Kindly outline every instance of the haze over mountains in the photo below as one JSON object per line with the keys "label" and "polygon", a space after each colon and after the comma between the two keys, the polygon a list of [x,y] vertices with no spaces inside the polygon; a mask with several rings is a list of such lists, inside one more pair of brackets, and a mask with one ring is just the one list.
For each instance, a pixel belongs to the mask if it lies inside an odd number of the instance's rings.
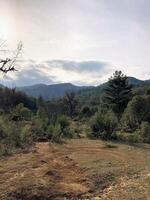
{"label": "haze over mountains", "polygon": [[[25,93],[30,96],[37,97],[42,96],[44,99],[49,100],[53,98],[57,98],[62,97],[64,96],[66,92],[71,92],[71,91],[76,93],[82,90],[84,90],[85,93],[87,89],[88,90],[94,90],[98,88],[99,90],[99,91],[104,88],[107,83],[107,82],[105,83],[100,85],[96,87],[92,86],[77,86],[70,83],[63,83],[50,85],[40,84],[33,85],[31,86],[17,87],[17,91],[18,90],[25,92]],[[128,77],[128,82],[134,86],[140,86],[147,83],[150,83],[150,80],[140,80],[133,77]]]}

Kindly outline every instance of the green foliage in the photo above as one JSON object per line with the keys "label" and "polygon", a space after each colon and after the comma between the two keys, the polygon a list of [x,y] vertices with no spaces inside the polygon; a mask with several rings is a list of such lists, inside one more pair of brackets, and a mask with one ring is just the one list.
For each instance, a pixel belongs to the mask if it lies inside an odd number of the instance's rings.
{"label": "green foliage", "polygon": [[141,127],[141,135],[143,142],[150,143],[150,123],[148,122],[142,122]]}
{"label": "green foliage", "polygon": [[25,94],[19,91],[16,91],[16,89],[10,89],[6,87],[2,88],[1,86],[0,91],[0,109],[2,109],[6,112],[8,112],[12,110],[15,106],[21,103],[25,105],[24,106],[30,109],[35,110],[36,110],[36,103],[34,98],[30,97],[29,97]]}
{"label": "green foliage", "polygon": [[60,116],[59,115],[57,122],[60,124],[61,130],[63,133],[64,131],[69,125],[70,124],[68,118],[64,115]]}
{"label": "green foliage", "polygon": [[122,114],[128,103],[131,98],[131,85],[128,84],[128,80],[126,76],[120,71],[116,71],[110,79],[109,79],[107,87],[105,88],[105,92],[104,99],[106,103],[107,103],[109,107],[111,107],[114,112],[115,112],[118,117],[118,119],[120,119]]}
{"label": "green foliage", "polygon": [[142,121],[150,121],[150,97],[149,95],[146,95],[142,96],[137,96],[133,97],[133,98],[129,103],[125,112],[126,117],[125,120],[127,123],[129,125],[133,127],[138,126],[136,127],[140,128],[140,123],[141,125]]}
{"label": "green foliage", "polygon": [[90,106],[86,105],[82,107],[81,110],[81,116],[84,117],[90,117],[95,114],[98,110],[97,107],[93,106]]}
{"label": "green foliage", "polygon": [[12,111],[12,119],[16,121],[23,120],[30,120],[32,115],[32,113],[30,109],[25,107],[24,106],[22,103],[18,104]]}
{"label": "green foliage", "polygon": [[59,143],[63,142],[62,141],[61,132],[60,125],[56,124],[57,125],[52,125],[48,126],[47,132],[48,130],[48,135],[49,139],[52,139],[49,141]]}
{"label": "green foliage", "polygon": [[141,142],[141,137],[139,131],[138,130],[132,133],[122,132],[117,132],[116,135],[118,141],[121,141],[129,143],[136,143]]}
{"label": "green foliage", "polygon": [[36,117],[35,117],[32,122],[32,124],[33,136],[35,140],[38,140],[44,138],[42,139],[46,138],[46,134],[47,126],[48,126],[47,121],[44,121],[43,119]]}
{"label": "green foliage", "polygon": [[15,149],[20,148],[20,149],[30,147],[28,146],[32,145],[32,138],[30,126],[21,121],[19,122],[10,121],[8,117],[6,116],[0,116],[0,133],[1,131],[0,140],[0,155],[7,155],[13,152]]}
{"label": "green foliage", "polygon": [[112,134],[115,129],[117,126],[118,122],[116,117],[114,113],[110,110],[102,110],[99,112],[93,117],[91,125],[92,133],[91,133],[93,137],[100,138],[105,140],[110,139],[112,138]]}
{"label": "green foliage", "polygon": [[82,106],[81,113],[82,115],[87,117],[91,115],[91,111],[89,106],[84,106],[83,108]]}
{"label": "green foliage", "polygon": [[26,124],[26,125],[22,127],[20,135],[20,139],[22,144],[22,147],[31,146],[33,143],[33,133],[34,135],[33,131],[32,126],[31,124]]}
{"label": "green foliage", "polygon": [[137,127],[137,122],[135,118],[131,113],[131,111],[130,106],[128,106],[125,111],[122,117],[121,122],[122,128],[124,131],[131,132],[135,131]]}
{"label": "green foliage", "polygon": [[68,117],[64,115],[60,116],[59,115],[57,122],[60,126],[61,133],[60,133],[63,137],[68,138],[72,138],[74,133],[74,131],[73,130],[69,128],[70,123]]}

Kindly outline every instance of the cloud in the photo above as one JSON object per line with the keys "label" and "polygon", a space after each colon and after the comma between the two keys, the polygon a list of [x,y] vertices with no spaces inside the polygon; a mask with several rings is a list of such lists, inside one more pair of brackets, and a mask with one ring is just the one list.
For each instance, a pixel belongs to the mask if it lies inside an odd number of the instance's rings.
{"label": "cloud", "polygon": [[60,81],[67,82],[71,82],[80,85],[96,85],[102,83],[100,82],[104,82],[113,70],[113,68],[109,63],[100,61],[81,61],[81,62],[65,60],[53,60],[49,61],[46,61],[46,69],[51,71],[51,73],[57,74],[57,80]]}
{"label": "cloud", "polygon": [[70,82],[79,85],[97,85],[106,80],[108,76],[112,73],[113,69],[109,63],[97,61],[84,61],[80,62],[65,60],[54,60],[39,62],[39,63],[33,60],[24,60],[20,61],[21,68],[19,68],[19,62],[18,65],[18,72],[10,74],[6,77],[5,78],[6,83],[18,86],[21,86],[37,84],[41,83],[46,84],[50,84],[66,82]]}
{"label": "cloud", "polygon": [[98,73],[101,72],[106,69],[109,65],[109,64],[105,62],[95,61],[81,61],[83,62],[70,61],[64,60],[66,61],[60,60],[55,60],[53,61],[47,61],[48,64],[53,65],[54,65],[68,71],[71,71],[79,73],[96,73],[94,72]]}
{"label": "cloud", "polygon": [[38,84],[42,83],[47,84],[54,84],[55,82],[55,76],[52,76],[41,71],[43,70],[44,64],[40,64],[35,62],[36,61],[30,60],[22,60],[17,63],[17,72],[11,73],[6,74],[8,75],[1,76],[1,83],[6,85],[9,86],[24,86]]}

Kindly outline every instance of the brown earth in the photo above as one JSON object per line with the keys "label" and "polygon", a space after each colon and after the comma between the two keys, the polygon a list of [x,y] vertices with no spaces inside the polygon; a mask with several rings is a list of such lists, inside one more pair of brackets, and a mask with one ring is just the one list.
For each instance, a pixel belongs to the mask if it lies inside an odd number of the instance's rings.
{"label": "brown earth", "polygon": [[150,200],[150,145],[145,145],[133,146],[121,144],[116,144],[109,147],[104,142],[85,139],[75,139],[67,141],[67,143],[62,145],[50,145],[47,143],[37,143],[35,150],[31,152],[18,154],[0,160],[0,200],[68,200],[87,200],[109,199],[118,200]]}

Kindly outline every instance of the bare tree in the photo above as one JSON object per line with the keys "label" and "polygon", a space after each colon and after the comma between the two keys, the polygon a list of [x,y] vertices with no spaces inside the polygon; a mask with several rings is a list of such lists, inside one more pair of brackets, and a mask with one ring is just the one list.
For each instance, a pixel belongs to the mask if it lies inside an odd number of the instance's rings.
{"label": "bare tree", "polygon": [[77,99],[76,101],[75,93],[73,92],[66,92],[65,99],[65,101],[68,107],[69,113],[69,114],[72,118],[75,113],[76,108],[77,104]]}
{"label": "bare tree", "polygon": [[[7,57],[3,59],[0,59],[0,71],[6,74],[7,73],[11,71],[17,71],[15,67],[15,62],[16,64],[17,59],[20,55],[22,50],[22,42],[19,42],[18,47],[17,45],[17,50],[15,51],[13,56],[11,57],[13,58],[9,58]],[[1,42],[0,47],[0,48],[3,47],[3,46],[5,42],[6,41]]]}

